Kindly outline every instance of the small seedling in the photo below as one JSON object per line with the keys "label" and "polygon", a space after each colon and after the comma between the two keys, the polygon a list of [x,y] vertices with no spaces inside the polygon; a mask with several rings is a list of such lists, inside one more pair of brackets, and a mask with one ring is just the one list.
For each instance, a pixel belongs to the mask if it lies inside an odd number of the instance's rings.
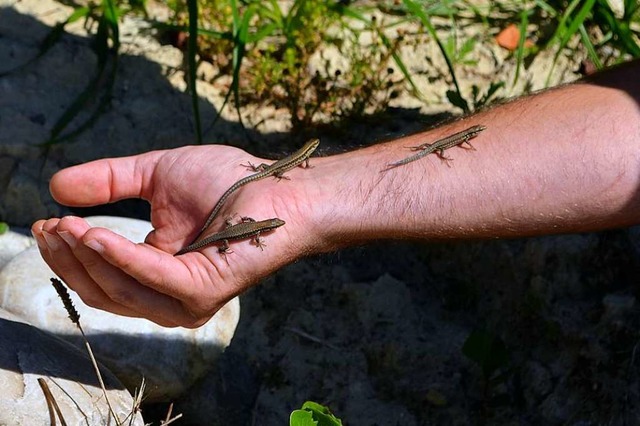
{"label": "small seedling", "polygon": [[303,404],[302,408],[292,412],[290,416],[290,426],[342,426],[342,422],[339,418],[335,417],[327,407],[312,401],[308,401]]}

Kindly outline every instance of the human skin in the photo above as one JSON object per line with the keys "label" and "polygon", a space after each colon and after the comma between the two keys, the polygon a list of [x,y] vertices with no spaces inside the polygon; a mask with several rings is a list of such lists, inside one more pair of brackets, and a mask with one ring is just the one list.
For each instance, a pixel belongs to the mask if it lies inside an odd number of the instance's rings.
{"label": "human skin", "polygon": [[[263,252],[248,240],[231,242],[232,253],[222,257],[215,245],[176,257],[172,255],[192,240],[223,191],[248,173],[239,163],[264,161],[232,147],[218,145],[186,147],[122,158],[98,160],[59,171],[50,182],[51,195],[60,203],[71,206],[91,206],[139,196],[151,203],[153,231],[143,243],[135,244],[105,228],[91,228],[83,219],[71,216],[38,221],[31,226],[44,260],[88,305],[123,315],[146,318],[164,326],[198,327],[206,322],[223,304],[278,269],[302,257],[380,239],[451,240],[511,237],[598,230],[640,224],[640,62],[636,61],[579,82],[509,102],[432,130],[338,155],[311,158],[311,169],[297,168],[286,173],[290,180],[264,179],[245,186],[230,197],[210,230],[222,230],[224,218],[236,214],[258,220],[279,217],[287,224],[262,237],[267,246]],[[472,143],[476,150],[455,146],[444,153],[453,159],[449,167],[435,155],[386,171],[386,165],[412,154],[407,148],[455,133],[476,124],[488,126]]]}

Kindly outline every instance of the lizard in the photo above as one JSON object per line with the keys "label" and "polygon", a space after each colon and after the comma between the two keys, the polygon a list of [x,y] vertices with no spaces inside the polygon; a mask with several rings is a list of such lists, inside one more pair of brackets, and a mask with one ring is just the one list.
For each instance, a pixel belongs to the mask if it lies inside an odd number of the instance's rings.
{"label": "lizard", "polygon": [[309,157],[316,149],[320,143],[319,139],[312,139],[307,142],[299,150],[288,156],[271,164],[262,164],[255,166],[250,163],[246,167],[258,173],[256,173],[241,179],[234,183],[220,198],[212,210],[203,226],[193,241],[195,242],[211,224],[217,215],[227,198],[237,190],[246,184],[271,176],[281,179],[288,179],[284,173],[298,166],[309,167]]}
{"label": "lizard", "polygon": [[442,159],[446,161],[452,161],[452,159],[444,156],[444,150],[445,150],[454,146],[466,143],[472,148],[475,149],[468,140],[476,137],[481,132],[487,128],[483,125],[475,125],[469,128],[438,140],[432,143],[426,143],[410,148],[415,151],[420,151],[418,153],[401,160],[389,164],[386,170],[406,164],[419,159],[431,153],[435,153]]}
{"label": "lizard", "polygon": [[228,218],[226,222],[227,226],[224,230],[211,234],[202,239],[183,248],[174,255],[176,256],[181,255],[201,248],[214,243],[222,243],[218,250],[222,254],[228,253],[229,245],[229,240],[239,240],[248,238],[252,238],[258,247],[262,250],[265,245],[260,239],[260,233],[267,232],[273,230],[285,224],[283,220],[276,218],[258,221],[248,217],[242,217],[241,222],[233,225]]}

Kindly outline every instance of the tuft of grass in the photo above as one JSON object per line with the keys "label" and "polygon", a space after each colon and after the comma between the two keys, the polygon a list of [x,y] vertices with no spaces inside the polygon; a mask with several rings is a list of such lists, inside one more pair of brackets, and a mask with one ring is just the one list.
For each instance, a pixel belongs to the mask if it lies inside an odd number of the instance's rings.
{"label": "tuft of grass", "polygon": [[[136,389],[131,410],[126,417],[122,420],[117,417],[111,405],[99,367],[89,342],[80,323],[80,316],[72,302],[66,286],[58,278],[51,278],[50,281],[63,303],[64,307],[68,314],[69,318],[76,326],[80,332],[93,366],[111,416],[114,420],[117,426],[122,426],[126,424],[132,425],[135,419],[135,414],[139,412],[144,398],[145,380],[143,378],[139,389]],[[65,423],[61,413],[46,383],[43,379],[38,379],[48,405],[52,425],[56,424],[54,416],[55,411],[64,426]],[[165,420],[160,423],[161,425],[168,425],[182,417],[182,413],[172,417],[173,404],[171,404]]]}
{"label": "tuft of grass", "polygon": [[[200,3],[201,16],[208,16],[207,10],[222,11],[215,21],[209,22],[210,27],[199,31],[201,48],[212,46],[214,40],[223,42],[207,53],[199,50],[201,57],[217,58],[222,72],[228,72],[232,78],[219,115],[232,98],[241,121],[240,108],[248,103],[269,104],[289,110],[293,128],[303,128],[323,120],[338,119],[381,109],[397,92],[403,79],[413,85],[413,90],[418,92],[407,67],[402,61],[399,50],[403,42],[401,37],[390,37],[387,33],[396,24],[383,22],[370,13],[370,9],[357,8],[343,3],[330,3],[317,0],[295,0],[287,7],[276,1],[263,2],[249,1],[241,4],[235,1],[208,0]],[[325,54],[328,47],[347,60],[348,67],[340,68]],[[176,29],[184,20],[184,9],[174,2],[169,2],[175,8]],[[396,66],[404,78],[395,78],[391,64]],[[370,38],[366,49],[361,48],[362,38]]]}

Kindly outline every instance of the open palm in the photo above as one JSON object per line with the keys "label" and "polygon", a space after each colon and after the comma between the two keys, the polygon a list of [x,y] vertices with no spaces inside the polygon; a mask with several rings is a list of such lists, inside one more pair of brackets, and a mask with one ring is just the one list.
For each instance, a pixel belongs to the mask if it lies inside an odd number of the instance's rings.
{"label": "open palm", "polygon": [[[269,249],[262,252],[248,243],[236,244],[232,256],[220,256],[214,246],[178,257],[171,256],[195,236],[218,198],[232,183],[248,174],[240,163],[256,160],[241,150],[224,146],[201,147],[188,147],[167,151],[157,151],[131,157],[100,160],[63,170],[54,176],[51,183],[51,192],[58,202],[73,206],[91,206],[134,197],[142,198],[151,202],[153,231],[148,235],[144,244],[135,244],[106,229],[90,227],[82,218],[70,217],[37,221],[32,228],[45,261],[89,305],[123,315],[145,317],[162,325],[195,327],[205,322],[226,302],[262,277],[291,261],[291,238],[286,226],[269,235]],[[274,197],[249,185],[226,203],[225,207],[210,229],[220,230],[225,217],[235,213],[260,219],[290,215],[286,202],[273,202],[288,196],[287,185],[280,186]]]}

